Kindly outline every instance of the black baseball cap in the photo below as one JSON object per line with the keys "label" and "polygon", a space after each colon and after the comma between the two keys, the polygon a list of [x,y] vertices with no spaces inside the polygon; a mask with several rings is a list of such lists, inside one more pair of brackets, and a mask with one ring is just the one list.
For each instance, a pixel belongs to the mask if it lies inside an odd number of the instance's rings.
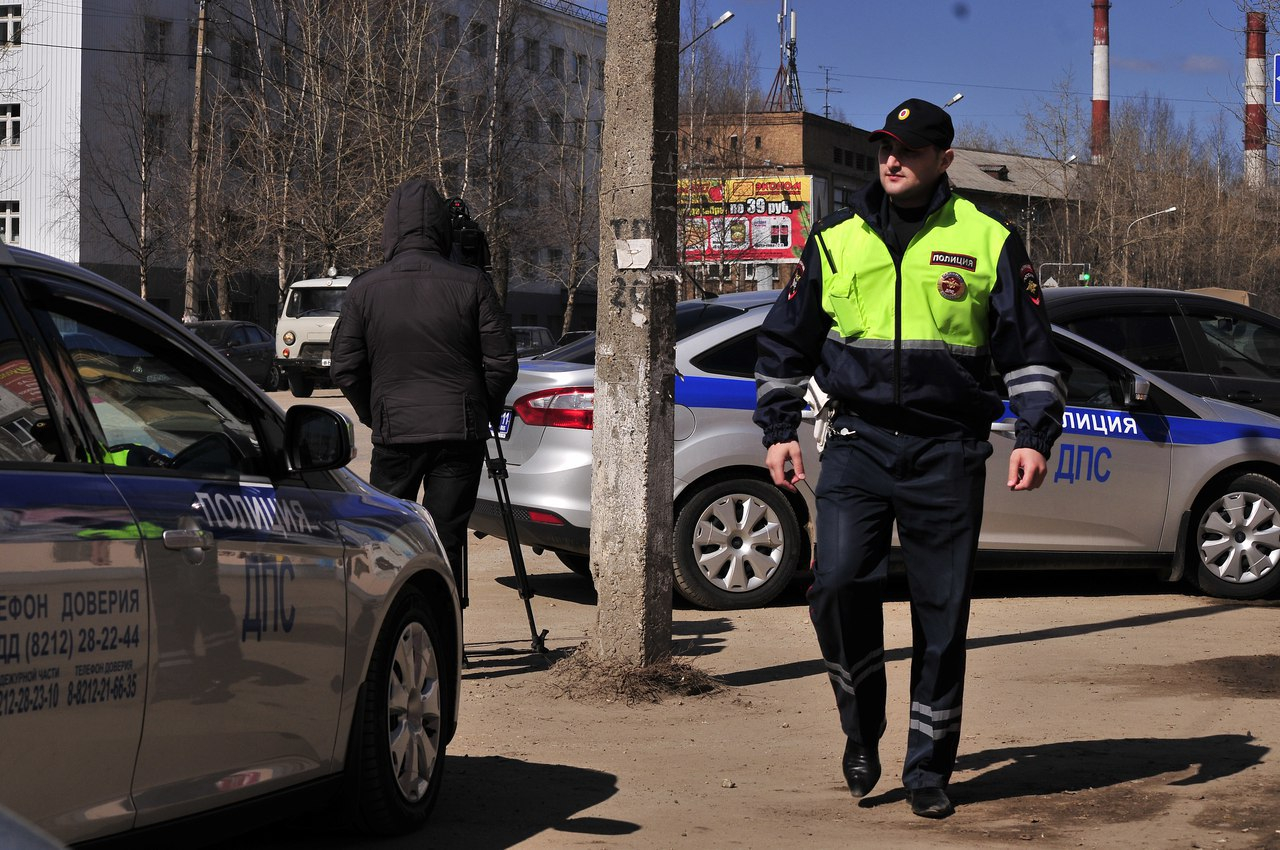
{"label": "black baseball cap", "polygon": [[954,129],[949,114],[939,106],[923,100],[912,98],[903,102],[886,116],[884,127],[869,134],[869,141],[875,141],[884,135],[897,140],[909,148],[918,149],[932,145],[944,149],[950,148],[954,137]]}

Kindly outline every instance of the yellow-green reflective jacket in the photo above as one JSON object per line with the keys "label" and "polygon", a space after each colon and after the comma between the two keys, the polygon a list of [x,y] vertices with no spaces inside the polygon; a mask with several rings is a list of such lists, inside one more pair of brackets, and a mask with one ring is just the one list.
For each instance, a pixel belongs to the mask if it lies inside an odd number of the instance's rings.
{"label": "yellow-green reflective jacket", "polygon": [[824,218],[809,236],[796,275],[767,316],[758,339],[756,423],[763,429],[765,445],[795,439],[803,407],[803,391],[811,375],[844,408],[874,424],[924,437],[985,439],[1004,407],[992,376],[992,362],[1008,386],[1010,408],[1018,420],[1015,446],[1035,448],[1047,457],[1061,429],[1064,362],[1053,343],[1037,277],[1019,237],[1003,219],[952,193],[943,179],[935,193],[923,225],[900,254],[890,247],[887,201],[878,181],[857,194],[851,207]]}

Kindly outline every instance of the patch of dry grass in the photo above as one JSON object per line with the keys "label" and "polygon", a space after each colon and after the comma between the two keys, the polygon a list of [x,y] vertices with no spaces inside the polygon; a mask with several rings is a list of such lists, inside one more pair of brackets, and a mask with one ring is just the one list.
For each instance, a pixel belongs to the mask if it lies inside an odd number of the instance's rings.
{"label": "patch of dry grass", "polygon": [[596,658],[588,643],[584,642],[553,663],[549,670],[546,685],[555,696],[590,702],[622,702],[628,705],[640,703],[660,703],[667,698],[709,695],[725,690],[726,686],[713,676],[689,664],[673,660],[669,657],[647,665],[631,665]]}

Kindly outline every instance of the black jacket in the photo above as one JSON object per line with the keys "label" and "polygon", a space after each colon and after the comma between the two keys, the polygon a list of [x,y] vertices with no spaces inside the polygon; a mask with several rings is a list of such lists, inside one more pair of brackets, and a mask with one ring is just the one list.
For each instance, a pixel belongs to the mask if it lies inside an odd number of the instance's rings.
{"label": "black jacket", "polygon": [[517,359],[510,325],[485,272],[446,259],[451,246],[451,230],[444,198],[426,180],[413,178],[396,188],[385,211],[383,234],[384,265],[359,275],[350,285],[332,339],[331,377],[352,405],[359,420],[370,427],[374,444],[398,444],[486,438],[488,422],[498,416],[517,374]]}

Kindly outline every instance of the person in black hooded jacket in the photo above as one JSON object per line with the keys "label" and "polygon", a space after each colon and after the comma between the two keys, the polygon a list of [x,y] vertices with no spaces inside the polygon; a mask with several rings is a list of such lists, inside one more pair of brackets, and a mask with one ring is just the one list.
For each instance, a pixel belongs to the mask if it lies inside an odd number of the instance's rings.
{"label": "person in black hooded jacket", "polygon": [[423,487],[422,503],[433,517],[455,575],[460,581],[466,528],[476,500],[490,421],[496,421],[518,369],[514,337],[490,279],[481,269],[450,261],[451,227],[445,200],[429,181],[415,177],[402,183],[393,193],[385,211],[382,244],[385,264],[357,276],[349,287],[332,339],[331,377],[352,405],[359,421],[372,429],[371,485],[393,495],[414,501]]}

